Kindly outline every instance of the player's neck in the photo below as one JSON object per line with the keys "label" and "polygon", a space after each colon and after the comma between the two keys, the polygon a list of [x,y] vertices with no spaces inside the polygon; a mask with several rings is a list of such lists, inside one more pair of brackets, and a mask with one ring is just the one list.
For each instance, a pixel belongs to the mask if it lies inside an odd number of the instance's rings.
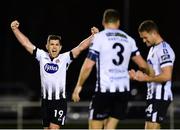
{"label": "player's neck", "polygon": [[163,40],[164,41],[162,37],[160,36],[158,36],[156,41],[155,44],[156,45],[160,44]]}
{"label": "player's neck", "polygon": [[111,23],[109,23],[104,26],[106,30],[107,29],[118,29],[119,27],[119,25],[117,24]]}

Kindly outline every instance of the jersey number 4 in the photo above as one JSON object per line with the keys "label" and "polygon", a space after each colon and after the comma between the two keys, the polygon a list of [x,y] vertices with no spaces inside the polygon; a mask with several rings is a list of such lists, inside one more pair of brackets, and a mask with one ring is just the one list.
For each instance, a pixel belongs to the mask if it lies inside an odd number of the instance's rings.
{"label": "jersey number 4", "polygon": [[118,65],[122,64],[122,63],[124,59],[123,55],[122,54],[124,51],[124,46],[120,43],[116,43],[111,47],[114,49],[116,49],[118,46],[119,50],[117,53],[118,59],[112,59],[113,64],[118,66]]}

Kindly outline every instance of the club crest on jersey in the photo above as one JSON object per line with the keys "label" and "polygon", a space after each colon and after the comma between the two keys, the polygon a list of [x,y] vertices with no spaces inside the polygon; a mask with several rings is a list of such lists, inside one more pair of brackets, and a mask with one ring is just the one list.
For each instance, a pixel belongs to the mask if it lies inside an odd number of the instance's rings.
{"label": "club crest on jersey", "polygon": [[90,47],[93,46],[93,41],[90,45]]}
{"label": "club crest on jersey", "polygon": [[52,74],[58,71],[59,68],[57,64],[50,63],[46,63],[48,64],[45,64],[44,69],[47,73],[51,73]]}
{"label": "club crest on jersey", "polygon": [[170,55],[163,55],[162,57],[161,55],[161,60],[164,61],[169,60],[170,59]]}
{"label": "club crest on jersey", "polygon": [[61,61],[58,59],[54,62],[59,63]]}

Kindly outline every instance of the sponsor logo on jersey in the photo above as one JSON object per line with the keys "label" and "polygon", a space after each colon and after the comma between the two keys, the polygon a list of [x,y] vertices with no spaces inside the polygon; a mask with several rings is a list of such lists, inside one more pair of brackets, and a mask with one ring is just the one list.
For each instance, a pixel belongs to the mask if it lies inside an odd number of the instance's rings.
{"label": "sponsor logo on jersey", "polygon": [[50,63],[46,63],[48,64],[45,64],[44,69],[47,73],[52,73],[50,74],[57,72],[59,68],[57,64]]}
{"label": "sponsor logo on jersey", "polygon": [[127,36],[121,33],[117,32],[108,32],[107,31],[106,36],[119,36],[120,37],[127,38]]}
{"label": "sponsor logo on jersey", "polygon": [[170,59],[170,55],[163,55],[162,57],[161,55],[161,60],[164,61],[169,60]]}

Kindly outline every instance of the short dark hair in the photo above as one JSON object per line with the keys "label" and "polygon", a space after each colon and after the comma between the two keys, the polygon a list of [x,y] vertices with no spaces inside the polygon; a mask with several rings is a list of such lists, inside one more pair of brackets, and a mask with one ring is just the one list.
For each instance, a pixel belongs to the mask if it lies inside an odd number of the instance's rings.
{"label": "short dark hair", "polygon": [[108,23],[114,23],[120,20],[120,15],[118,11],[114,9],[107,9],[104,11],[103,18],[103,22]]}
{"label": "short dark hair", "polygon": [[146,20],[142,22],[139,26],[138,31],[140,32],[144,32],[144,31],[148,32],[155,31],[159,33],[159,29],[156,23],[152,20]]}
{"label": "short dark hair", "polygon": [[62,45],[61,40],[61,36],[57,35],[48,35],[47,42],[48,44],[50,40],[59,40],[60,45]]}

